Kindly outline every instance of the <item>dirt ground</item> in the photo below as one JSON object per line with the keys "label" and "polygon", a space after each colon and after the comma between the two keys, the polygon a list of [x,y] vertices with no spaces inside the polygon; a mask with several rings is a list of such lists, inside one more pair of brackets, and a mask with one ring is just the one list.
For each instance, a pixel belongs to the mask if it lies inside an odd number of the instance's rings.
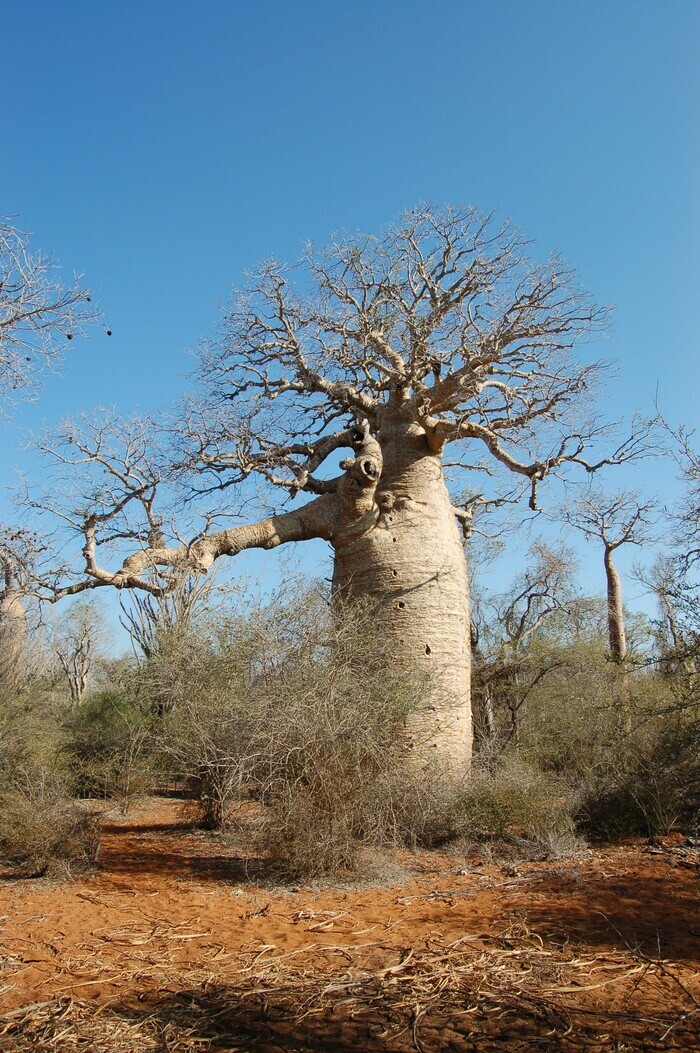
{"label": "dirt ground", "polygon": [[477,857],[436,852],[401,856],[391,882],[369,887],[282,889],[269,887],[222,840],[183,824],[180,802],[153,798],[138,804],[127,818],[111,817],[104,828],[100,868],[94,875],[64,881],[6,880],[0,883],[0,1051],[26,1051],[254,1051],[310,1050],[343,1051],[575,1051],[700,1050],[700,913],[698,849],[679,835],[651,844],[641,841],[592,850],[565,862],[492,863]]}

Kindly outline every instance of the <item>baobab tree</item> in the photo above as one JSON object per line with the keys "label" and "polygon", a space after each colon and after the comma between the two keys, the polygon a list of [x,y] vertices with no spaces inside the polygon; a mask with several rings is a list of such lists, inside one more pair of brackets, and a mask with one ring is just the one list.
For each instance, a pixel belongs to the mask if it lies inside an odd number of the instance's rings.
{"label": "baobab tree", "polygon": [[[204,393],[184,411],[186,436],[180,462],[201,494],[231,494],[233,510],[244,484],[256,479],[288,500],[308,498],[298,508],[275,512],[257,521],[169,543],[144,502],[144,490],[125,477],[110,504],[99,498],[97,511],[82,510],[84,574],[54,586],[53,597],[108,585],[160,594],[153,569],[183,566],[206,572],[217,559],[253,548],[269,549],[292,542],[323,538],[334,550],[334,597],[373,600],[387,661],[428,674],[432,685],[406,736],[455,771],[465,770],[471,743],[468,581],[464,551],[442,465],[448,448],[456,449],[449,462],[504,470],[525,481],[534,508],[539,482],[571,465],[592,473],[604,463],[620,463],[640,453],[645,441],[639,433],[605,454],[598,453],[603,432],[586,398],[601,377],[602,364],[575,360],[574,345],[604,326],[607,315],[579,289],[575,275],[556,255],[540,263],[528,257],[528,241],[509,225],[469,208],[436,210],[427,206],[407,214],[380,236],[338,237],[322,252],[308,248],[300,265],[289,268],[269,259],[234,297],[217,337],[201,348],[199,377]],[[133,507],[144,516],[138,546],[112,570],[100,563],[102,540],[126,532],[115,524]],[[340,449],[352,451],[334,472]]]}
{"label": "baobab tree", "polygon": [[621,579],[613,559],[614,553],[625,544],[640,545],[654,538],[656,503],[652,500],[642,500],[635,491],[622,491],[611,495],[598,487],[594,487],[573,504],[561,509],[560,518],[590,538],[600,542],[602,547],[607,593],[607,614],[609,651],[612,659],[621,665],[626,660],[628,652]]}
{"label": "baobab tree", "polygon": [[12,693],[21,685],[25,675],[24,660],[27,635],[27,617],[24,604],[25,591],[26,550],[21,536],[15,531],[5,530],[0,533],[0,571],[2,575],[0,582],[0,692]]}

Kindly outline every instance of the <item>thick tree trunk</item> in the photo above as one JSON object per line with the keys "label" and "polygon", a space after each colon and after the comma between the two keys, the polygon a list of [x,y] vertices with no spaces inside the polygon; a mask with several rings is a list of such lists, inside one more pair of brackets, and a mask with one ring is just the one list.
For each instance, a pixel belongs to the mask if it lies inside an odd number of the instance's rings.
{"label": "thick tree trunk", "polygon": [[606,575],[609,648],[614,661],[622,663],[627,655],[627,648],[622,595],[621,581],[612,559],[612,550],[606,547],[604,555],[604,562]]}
{"label": "thick tree trunk", "polygon": [[17,690],[25,677],[25,664],[27,628],[26,615],[19,592],[7,590],[0,599],[0,691],[11,693]]}
{"label": "thick tree trunk", "polygon": [[334,589],[340,597],[368,597],[379,601],[382,634],[388,662],[397,663],[406,670],[406,676],[424,675],[427,681],[424,702],[409,720],[408,741],[420,765],[429,765],[433,759],[455,776],[468,771],[472,742],[470,695],[470,627],[468,577],[463,546],[443,476],[439,455],[430,452],[422,428],[406,424],[382,442],[383,467],[375,496],[376,515],[359,531],[340,531],[333,539],[335,551]]}

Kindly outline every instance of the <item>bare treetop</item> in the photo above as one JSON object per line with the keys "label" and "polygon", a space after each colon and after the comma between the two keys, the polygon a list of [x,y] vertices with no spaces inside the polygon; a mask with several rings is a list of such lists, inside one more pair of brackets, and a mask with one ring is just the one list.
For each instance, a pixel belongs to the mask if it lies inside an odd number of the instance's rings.
{"label": "bare treetop", "polygon": [[29,252],[28,235],[0,219],[0,413],[8,403],[30,398],[34,395],[43,375],[60,364],[67,342],[84,333],[86,325],[97,317],[88,292],[76,280],[68,288],[57,278],[57,266],[51,258]]}
{"label": "bare treetop", "polygon": [[[56,427],[32,437],[30,444],[45,456],[50,466],[50,488],[39,497],[25,491],[24,506],[48,515],[52,523],[65,525],[73,535],[82,539],[82,551],[86,570],[95,584],[112,582],[113,575],[102,571],[98,564],[98,550],[112,550],[130,542],[140,548],[158,547],[163,544],[168,509],[163,492],[163,485],[168,469],[154,421],[148,415],[122,419],[110,410],[101,409],[92,414],[65,420]],[[48,557],[51,569],[36,572],[33,585],[40,596],[48,593],[52,599],[84,590],[70,582],[70,565],[63,565],[52,545]],[[142,583],[144,590],[159,593],[163,587],[147,574]]]}
{"label": "bare treetop", "polygon": [[599,487],[592,487],[574,503],[561,508],[558,517],[567,524],[576,528],[587,536],[601,540],[606,551],[612,552],[624,544],[639,545],[654,539],[658,529],[657,517],[659,504],[653,499],[644,499],[634,490],[609,492]]}
{"label": "bare treetop", "polygon": [[[200,375],[206,386],[206,410],[191,408],[190,433],[204,436],[195,455],[216,475],[215,487],[257,473],[291,491],[327,492],[327,482],[314,474],[332,449],[346,444],[351,418],[366,420],[374,434],[396,415],[425,429],[434,453],[455,440],[470,440],[513,471],[536,481],[564,462],[577,461],[589,468],[583,454],[598,427],[582,414],[582,399],[601,375],[602,363],[577,363],[572,352],[577,341],[604,328],[608,311],[596,307],[579,287],[574,272],[555,256],[540,264],[528,257],[528,241],[508,224],[470,208],[437,210],[428,207],[409,213],[380,237],[336,238],[326,250],[316,253],[309,246],[300,265],[289,269],[270,259],[235,298],[218,339],[202,349]],[[623,446],[614,454],[619,461],[633,453],[632,446]]]}

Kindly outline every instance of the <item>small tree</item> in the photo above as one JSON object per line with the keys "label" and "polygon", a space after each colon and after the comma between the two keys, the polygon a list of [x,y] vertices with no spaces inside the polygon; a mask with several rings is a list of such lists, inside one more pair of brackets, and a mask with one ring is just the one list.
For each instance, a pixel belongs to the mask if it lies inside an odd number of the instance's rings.
{"label": "small tree", "polygon": [[181,638],[185,639],[196,629],[197,623],[202,617],[211,612],[213,606],[226,590],[216,579],[213,574],[205,577],[195,575],[185,570],[162,576],[163,594],[156,596],[131,592],[126,599],[120,596],[121,624],[128,632],[137,655],[148,660],[164,650]]}
{"label": "small tree", "polygon": [[164,592],[158,596],[140,593],[130,593],[127,600],[120,599],[122,614],[121,623],[128,631],[136,654],[146,664],[152,704],[157,715],[163,717],[180,691],[180,687],[174,682],[174,678],[182,681],[182,685],[186,690],[191,676],[188,660],[199,647],[197,637],[216,606],[220,618],[224,617],[222,603],[237,588],[234,584],[218,581],[215,572],[206,576],[194,574],[186,568],[175,568],[169,573],[155,573],[154,579],[162,584]]}
{"label": "small tree", "polygon": [[557,650],[548,646],[547,630],[551,628],[559,615],[566,612],[575,600],[573,580],[574,566],[570,552],[562,548],[553,549],[538,541],[531,549],[531,564],[505,593],[484,600],[479,604],[480,616],[476,640],[473,682],[476,710],[476,725],[484,745],[492,743],[497,735],[503,712],[507,713],[505,740],[518,741],[522,714],[528,698],[539,682],[561,663]]}
{"label": "small tree", "polygon": [[52,637],[53,648],[68,682],[72,706],[79,706],[88,685],[89,676],[104,632],[104,625],[102,615],[95,603],[83,600],[75,604],[58,622],[54,627]]}
{"label": "small tree", "polygon": [[608,494],[600,488],[592,488],[573,505],[562,508],[560,518],[590,538],[594,538],[602,544],[607,591],[607,611],[609,651],[613,660],[621,665],[627,657],[627,642],[621,580],[613,559],[613,554],[625,544],[641,545],[654,537],[656,504],[652,500],[643,501],[635,491],[623,491],[613,494]]}

